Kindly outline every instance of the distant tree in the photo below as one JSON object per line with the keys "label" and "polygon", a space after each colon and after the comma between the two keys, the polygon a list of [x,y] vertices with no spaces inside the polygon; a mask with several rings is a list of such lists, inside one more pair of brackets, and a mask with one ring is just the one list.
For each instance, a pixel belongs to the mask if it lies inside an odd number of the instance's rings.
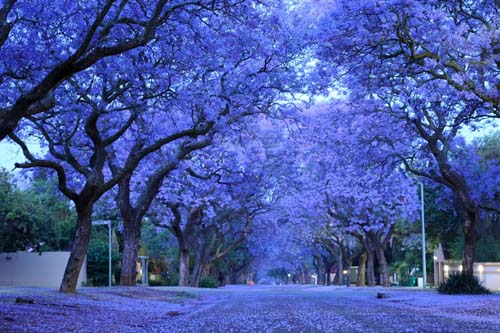
{"label": "distant tree", "polygon": [[[20,168],[48,168],[58,175],[60,190],[74,203],[77,216],[77,226],[71,255],[60,288],[61,292],[74,292],[78,276],[88,244],[94,204],[115,186],[131,177],[143,160],[154,159],[155,154],[170,145],[171,152],[198,145],[202,139],[236,125],[236,121],[245,115],[263,113],[277,116],[281,111],[278,96],[290,96],[300,85],[289,84],[296,79],[300,66],[290,66],[299,56],[295,53],[302,48],[298,38],[281,38],[278,17],[265,6],[253,6],[252,2],[220,3],[211,1],[206,7],[204,2],[183,2],[171,4],[161,1],[156,5],[149,3],[139,6],[113,7],[114,1],[108,1],[108,7],[116,11],[107,28],[103,28],[102,37],[113,47],[115,39],[107,40],[108,34],[114,35],[115,22],[121,34],[131,33],[124,43],[137,46],[104,61],[95,61],[89,69],[73,73],[54,93],[57,103],[44,112],[21,116],[22,125],[15,132],[9,131],[9,137],[22,148],[27,161],[16,165]],[[126,267],[132,267],[141,215],[147,210],[148,202],[156,192],[153,188],[137,208],[133,200],[126,208],[136,208],[136,212],[127,218],[127,237]],[[37,136],[47,148],[47,156],[39,157],[31,152],[25,141],[28,136]],[[139,22],[128,16],[136,10],[146,12],[148,20]],[[133,284],[134,276],[132,269],[126,269],[123,283]],[[252,29],[264,19],[271,28],[252,33]],[[83,49],[84,54],[107,50],[107,46]],[[104,20],[100,18],[93,29],[100,30]],[[140,183],[153,175],[150,173],[139,177]],[[150,183],[158,183],[163,179],[155,175]],[[88,42],[98,41],[93,30]],[[122,35],[117,36],[119,44]]]}
{"label": "distant tree", "polygon": [[[481,119],[498,118],[498,79],[495,74],[499,63],[494,60],[499,41],[489,33],[498,29],[498,6],[492,2],[454,3],[419,1],[411,3],[404,1],[378,2],[345,2],[334,7],[323,18],[321,37],[326,41],[317,55],[322,59],[331,61],[333,66],[321,68],[329,71],[332,85],[341,86],[348,91],[350,100],[357,105],[361,113],[376,115],[389,115],[401,123],[400,136],[408,145],[399,145],[395,151],[406,165],[406,170],[445,186],[452,191],[453,205],[464,231],[465,243],[463,259],[464,274],[473,275],[474,251],[478,237],[476,227],[483,209],[473,193],[474,188],[467,170],[458,168],[453,159],[460,141],[459,132],[464,126],[477,127]],[[394,140],[393,133],[386,132],[379,139],[398,144],[399,139]],[[331,17],[336,17],[336,24],[331,24]]]}
{"label": "distant tree", "polygon": [[34,178],[27,188],[21,189],[17,186],[14,176],[3,169],[0,174],[0,251],[6,252],[19,251],[34,251],[69,250],[75,223],[74,216],[68,201],[59,194],[57,190],[56,179]]}

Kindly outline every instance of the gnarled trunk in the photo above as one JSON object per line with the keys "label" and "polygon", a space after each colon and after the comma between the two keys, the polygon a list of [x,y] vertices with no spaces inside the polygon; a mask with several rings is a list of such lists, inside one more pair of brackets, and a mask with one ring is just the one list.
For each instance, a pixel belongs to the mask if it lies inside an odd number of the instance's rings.
{"label": "gnarled trunk", "polygon": [[357,286],[365,286],[366,284],[366,279],[365,277],[366,271],[367,257],[366,252],[363,252],[360,257],[359,260],[358,270],[357,283],[356,281]]}
{"label": "gnarled trunk", "polygon": [[367,282],[368,286],[375,286],[376,284],[375,278],[374,263],[374,252],[371,250],[367,249],[366,252],[367,260],[366,258],[367,274]]}
{"label": "gnarled trunk", "polygon": [[331,281],[332,286],[333,285],[342,285],[342,270],[337,267],[335,272],[334,274],[333,281]]}
{"label": "gnarled trunk", "polygon": [[324,269],[325,269],[324,273],[325,278],[324,285],[330,286],[332,283],[330,273],[331,275],[331,271],[332,265],[325,256],[324,258],[323,256]]}
{"label": "gnarled trunk", "polygon": [[193,287],[199,287],[199,282],[205,266],[202,261],[202,258],[199,256],[197,256],[194,263],[192,275],[191,273],[191,281],[190,285]]}
{"label": "gnarled trunk", "polygon": [[376,251],[377,259],[378,259],[379,267],[380,285],[384,287],[389,287],[391,286],[390,281],[389,271],[387,261],[385,257],[384,250],[382,247],[378,247]]}
{"label": "gnarled trunk", "polygon": [[135,286],[137,274],[136,269],[136,262],[138,254],[138,250],[140,235],[140,227],[137,227],[133,221],[124,221],[124,230],[123,234],[124,238],[124,246],[122,254],[122,266],[120,278],[120,285],[125,286]]}
{"label": "gnarled trunk", "polygon": [[315,255],[314,258],[313,263],[313,267],[314,265],[317,275],[317,284],[320,285],[324,285],[325,283],[325,272],[324,267],[321,256],[319,255]]}
{"label": "gnarled trunk", "polygon": [[475,259],[475,251],[477,243],[477,238],[474,232],[469,232],[464,234],[464,244],[463,261],[462,266],[463,264],[463,269],[462,274],[467,275],[473,275],[473,266]]}
{"label": "gnarled trunk", "polygon": [[475,251],[478,239],[479,239],[476,228],[479,218],[479,209],[470,197],[464,185],[464,188],[454,193],[454,208],[462,222],[462,226],[464,235],[464,248],[462,265],[463,269],[462,274],[467,275],[473,275],[473,266],[475,258]]}
{"label": "gnarled trunk", "polygon": [[79,275],[88,249],[91,229],[91,216],[93,203],[88,203],[82,207],[77,207],[77,224],[73,243],[70,256],[68,260],[60,287],[60,292],[67,293],[75,293],[77,287]]}
{"label": "gnarled trunk", "polygon": [[189,251],[185,249],[181,249],[179,252],[179,286],[188,286],[189,270]]}

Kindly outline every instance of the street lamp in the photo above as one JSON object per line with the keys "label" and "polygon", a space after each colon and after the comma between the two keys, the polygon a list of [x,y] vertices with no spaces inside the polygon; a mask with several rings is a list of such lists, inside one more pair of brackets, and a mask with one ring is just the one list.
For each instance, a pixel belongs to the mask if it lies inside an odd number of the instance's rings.
{"label": "street lamp", "polygon": [[438,279],[439,271],[439,267],[437,263],[438,257],[434,255],[433,258],[433,263],[432,267],[431,276],[433,276],[433,284],[435,288],[438,284],[439,277]]}
{"label": "street lamp", "polygon": [[344,283],[346,286],[347,287],[349,286],[348,277],[348,270],[343,270],[342,272],[344,276]]}
{"label": "street lamp", "polygon": [[108,261],[109,287],[113,286],[112,285],[112,243],[111,224],[111,220],[95,220],[97,221],[92,221],[92,225],[108,225],[109,230],[108,231],[108,248],[109,256]]}
{"label": "street lamp", "polygon": [[422,256],[423,276],[423,288],[426,288],[427,283],[426,274],[426,259],[425,246],[426,242],[425,237],[425,226],[424,205],[424,191],[423,182],[420,183],[421,187],[421,217],[422,237]]}
{"label": "street lamp", "polygon": [[288,276],[289,284],[291,284],[291,274],[289,273],[286,275]]}

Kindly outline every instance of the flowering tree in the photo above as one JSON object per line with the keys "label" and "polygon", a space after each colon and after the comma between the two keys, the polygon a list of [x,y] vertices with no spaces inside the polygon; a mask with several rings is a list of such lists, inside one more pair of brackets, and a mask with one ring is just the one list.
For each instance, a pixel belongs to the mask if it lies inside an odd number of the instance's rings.
{"label": "flowering tree", "polygon": [[[497,8],[493,3],[471,3],[447,4],[437,1],[420,1],[415,3],[400,1],[379,3],[370,1],[361,3],[341,3],[324,16],[322,35],[326,43],[319,53],[319,57],[333,62],[333,76],[342,80],[334,80],[349,90],[351,99],[359,103],[362,110],[373,115],[387,114],[403,124],[407,147],[401,147],[394,151],[406,165],[406,169],[419,176],[428,178],[449,188],[453,194],[454,208],[463,226],[465,241],[463,261],[464,274],[473,275],[474,251],[478,237],[475,227],[481,215],[479,203],[473,199],[471,184],[465,170],[453,167],[452,157],[454,142],[462,128],[466,126],[477,126],[478,120],[498,116],[498,89],[495,74],[498,63],[496,59],[498,21]],[[330,23],[330,17],[336,17],[335,24]],[[385,135],[380,138],[389,141],[390,136]]]}
{"label": "flowering tree", "polygon": [[[140,117],[141,123],[135,133],[123,139],[125,146],[133,147],[128,156],[135,155],[145,145],[152,144],[154,136],[143,136],[145,132],[159,133],[160,137],[172,131],[171,136],[176,136],[177,144],[170,143],[154,154],[143,160],[137,169],[127,172],[118,184],[117,204],[124,222],[124,234],[125,240],[122,266],[121,285],[135,285],[135,261],[141,222],[159,191],[168,175],[177,168],[183,159],[189,159],[194,151],[205,148],[210,145],[222,145],[227,149],[231,148],[222,142],[224,136],[240,135],[239,131],[254,117],[259,115],[281,117],[278,100],[296,90],[302,89],[295,70],[289,68],[291,63],[296,63],[305,45],[287,26],[290,22],[278,18],[273,12],[281,9],[277,7],[255,9],[251,7],[239,11],[240,16],[238,20],[228,18],[222,19],[216,15],[206,15],[203,21],[189,23],[190,29],[179,32],[185,38],[203,41],[201,51],[200,44],[184,45],[182,51],[172,56],[176,59],[155,70],[164,75],[169,74],[167,89],[171,92],[163,103],[171,110],[167,117],[159,117],[156,113]],[[114,152],[108,152],[111,161],[125,160],[121,146],[117,145]],[[207,163],[220,157],[216,147],[211,151],[214,156],[198,153],[197,158]],[[112,175],[120,175],[125,170],[110,162]],[[189,129],[194,129],[187,135],[178,135]],[[259,18],[259,29],[255,30],[255,21]],[[186,114],[185,109],[190,109],[191,114]],[[149,85],[153,78],[148,76]],[[170,210],[176,205],[171,203]],[[292,90],[291,83],[295,84]]]}
{"label": "flowering tree", "polygon": [[315,220],[320,238],[333,254],[339,258],[337,266],[340,270],[349,264],[349,257],[345,242],[349,235],[356,238],[364,248],[367,258],[369,286],[375,284],[373,264],[376,255],[380,265],[381,283],[386,286],[390,285],[388,267],[384,251],[392,235],[395,223],[399,220],[413,220],[417,203],[415,183],[405,173],[397,157],[399,145],[405,146],[404,138],[397,144],[387,138],[404,136],[394,130],[402,123],[382,114],[377,115],[363,114],[356,108],[339,101],[337,106],[319,106],[312,109],[304,116],[303,125],[297,134],[302,142],[300,153],[300,178],[305,186],[300,187],[313,194],[302,196],[301,204],[309,212],[316,212]]}
{"label": "flowering tree", "polygon": [[[88,70],[93,71],[97,65],[117,63],[127,52],[145,50],[153,41],[168,35],[172,16],[188,13],[195,15],[206,10],[211,10],[221,12],[229,8],[224,1],[142,1],[126,2],[113,0],[79,3],[72,1],[33,1],[10,0],[4,2],[0,8],[0,85],[1,89],[0,120],[0,141],[19,127],[20,120],[51,110],[57,112],[54,108],[60,101],[67,84],[76,79],[76,75]],[[89,83],[92,79],[91,74],[84,82]]]}
{"label": "flowering tree", "polygon": [[261,117],[252,122],[246,122],[246,128],[240,132],[221,136],[209,147],[192,155],[190,161],[183,163],[183,167],[165,179],[165,186],[160,189],[160,194],[157,198],[155,208],[152,212],[154,221],[158,226],[168,228],[177,239],[179,247],[179,285],[189,284],[189,255],[194,254],[195,262],[190,284],[197,286],[202,272],[209,265],[221,260],[245,241],[252,225],[257,221],[259,216],[269,209],[274,200],[273,193],[276,187],[273,164],[277,163],[277,158],[265,146],[266,130],[260,127],[268,121]]}
{"label": "flowering tree", "polygon": [[[152,41],[141,47],[118,55],[114,58],[96,62],[86,70],[74,73],[50,95],[58,101],[49,110],[24,117],[18,131],[8,134],[23,150],[28,162],[16,164],[22,168],[43,167],[55,171],[59,179],[59,189],[75,203],[78,218],[74,244],[60,291],[73,292],[89,241],[92,214],[94,203],[114,186],[122,182],[122,193],[128,191],[126,183],[143,160],[165,149],[169,159],[154,172],[145,173],[150,184],[160,184],[163,176],[191,151],[202,148],[208,144],[213,133],[221,132],[246,115],[279,112],[276,100],[278,93],[290,94],[292,88],[288,80],[295,77],[295,71],[288,64],[293,61],[299,44],[293,39],[282,39],[274,16],[263,6],[254,6],[250,3],[219,7],[217,5],[206,7],[202,3],[186,4],[180,10],[156,15],[166,15],[160,19],[173,24],[165,24]],[[41,158],[31,153],[23,139],[35,134],[47,148],[49,156]],[[155,193],[153,187],[151,193],[142,198],[135,214],[135,229]],[[274,27],[261,34],[250,33],[250,28],[255,27],[256,20],[263,20]],[[274,42],[264,43],[265,35]],[[133,249],[126,258],[133,258]],[[237,14],[237,19],[226,12]],[[120,25],[131,26],[124,23],[118,19]]]}

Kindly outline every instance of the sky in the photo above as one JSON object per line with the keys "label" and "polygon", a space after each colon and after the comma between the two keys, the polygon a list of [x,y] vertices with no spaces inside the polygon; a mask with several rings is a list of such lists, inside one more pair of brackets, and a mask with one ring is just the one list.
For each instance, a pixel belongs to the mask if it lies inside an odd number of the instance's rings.
{"label": "sky", "polygon": [[6,168],[7,170],[11,171],[13,168],[16,161],[22,160],[22,154],[16,146],[10,143],[1,141],[3,142],[0,142],[0,167]]}
{"label": "sky", "polygon": [[[23,156],[22,152],[17,145],[5,140],[0,142],[0,167],[6,168],[8,171],[12,171],[14,168],[14,163],[18,162],[22,162],[25,160]],[[500,131],[500,119],[496,119],[490,124],[485,126],[481,129],[476,131],[472,131],[468,129],[464,129],[460,132],[469,142],[476,138],[481,136],[486,135],[495,131]],[[41,148],[37,142],[27,143],[31,151],[36,154],[41,152]]]}
{"label": "sky", "polygon": [[[15,162],[21,162],[26,161],[21,150],[16,144],[4,140],[0,142],[0,168],[4,168],[9,171],[13,171]],[[38,143],[34,142],[28,144],[30,150],[35,154],[36,154],[42,151]]]}

